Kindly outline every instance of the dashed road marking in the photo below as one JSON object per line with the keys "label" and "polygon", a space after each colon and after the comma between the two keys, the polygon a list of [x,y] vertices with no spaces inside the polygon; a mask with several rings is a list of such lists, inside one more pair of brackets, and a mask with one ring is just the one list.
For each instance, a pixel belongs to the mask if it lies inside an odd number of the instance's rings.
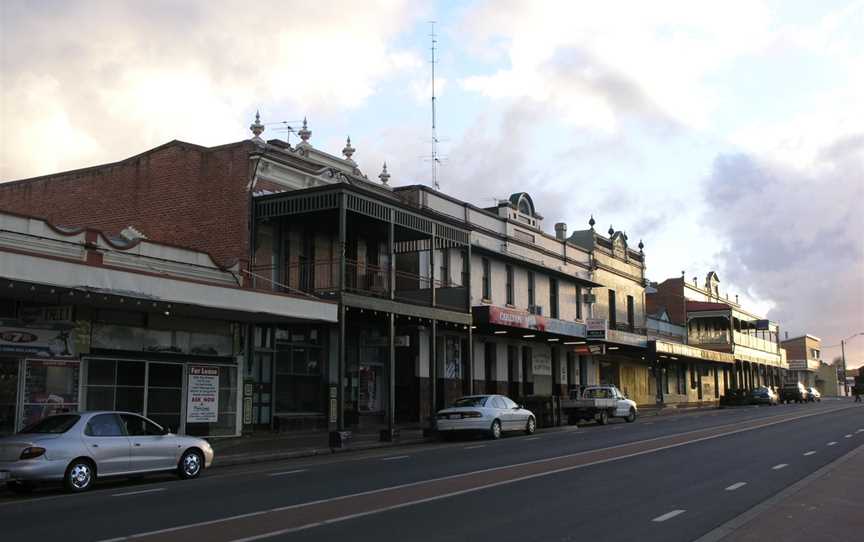
{"label": "dashed road marking", "polygon": [[142,494],[153,493],[158,492],[165,491],[166,488],[155,488],[151,489],[135,491],[113,494],[110,496],[115,497],[128,496]]}
{"label": "dashed road marking", "polygon": [[827,446],[833,446],[837,444],[837,442],[836,441],[832,441],[827,443]]}
{"label": "dashed road marking", "polygon": [[651,520],[653,522],[664,522],[668,520],[686,512],[686,510],[674,510],[672,511],[657,517]]}
{"label": "dashed road marking", "polygon": [[782,463],[772,467],[772,470],[779,470],[784,468],[788,466],[788,464]]}
{"label": "dashed road marking", "polygon": [[731,485],[725,488],[726,491],[733,491],[738,489],[746,485],[748,483],[744,482],[738,482],[736,483]]}
{"label": "dashed road marking", "polygon": [[844,438],[848,438],[846,439],[852,438],[853,435],[851,434],[848,434],[844,435]]}
{"label": "dashed road marking", "polygon": [[486,447],[486,444],[478,444],[480,445],[477,445],[467,446],[462,449],[468,450],[482,448]]}
{"label": "dashed road marking", "polygon": [[287,475],[300,473],[308,471],[308,469],[295,469],[297,470],[293,470],[281,472],[268,473],[268,476],[273,477],[275,477]]}
{"label": "dashed road marking", "polygon": [[806,452],[802,455],[807,456],[814,455],[816,452],[812,450],[807,452]]}
{"label": "dashed road marking", "polygon": [[524,439],[524,440],[529,441],[538,440],[542,437],[536,436],[534,437],[532,437]]}
{"label": "dashed road marking", "polygon": [[385,461],[396,460],[406,459],[410,457],[409,455],[404,455],[400,456],[393,456],[382,458],[381,457],[381,461]]}

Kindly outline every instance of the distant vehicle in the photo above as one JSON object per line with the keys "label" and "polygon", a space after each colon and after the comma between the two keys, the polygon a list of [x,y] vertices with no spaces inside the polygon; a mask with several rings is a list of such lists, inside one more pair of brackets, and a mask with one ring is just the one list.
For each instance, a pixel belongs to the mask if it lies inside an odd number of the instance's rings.
{"label": "distant vehicle", "polygon": [[812,387],[811,387],[807,389],[809,393],[808,396],[808,400],[812,402],[821,402],[821,394],[816,388]]}
{"label": "distant vehicle", "polygon": [[523,408],[507,397],[502,395],[477,395],[463,397],[455,401],[451,407],[439,411],[436,416],[436,424],[439,434],[443,436],[450,435],[460,432],[480,432],[486,434],[493,439],[499,439],[504,432],[522,431],[529,435],[534,433],[536,429],[536,418],[531,411]]}
{"label": "distant vehicle", "polygon": [[780,401],[787,404],[792,402],[799,403],[807,402],[809,399],[809,393],[806,387],[799,382],[792,384],[787,384],[782,387],[780,391]]}
{"label": "distant vehicle", "polygon": [[561,400],[561,409],[566,415],[569,423],[573,424],[583,420],[594,420],[603,425],[607,423],[609,419],[614,417],[623,418],[628,422],[636,421],[638,410],[635,402],[629,399],[614,386],[588,386],[583,391],[580,397],[573,397]]}
{"label": "distant vehicle", "polygon": [[765,404],[772,406],[779,404],[779,396],[771,387],[760,387],[751,391],[750,396],[750,400],[751,404]]}
{"label": "distant vehicle", "polygon": [[175,470],[182,479],[194,479],[212,463],[214,455],[210,444],[204,439],[177,435],[138,414],[125,412],[98,411],[55,415],[44,418],[14,435],[0,439],[0,481],[4,481],[11,491],[21,493],[31,492],[39,482],[62,482],[69,493],[89,490],[98,478],[114,477]]}

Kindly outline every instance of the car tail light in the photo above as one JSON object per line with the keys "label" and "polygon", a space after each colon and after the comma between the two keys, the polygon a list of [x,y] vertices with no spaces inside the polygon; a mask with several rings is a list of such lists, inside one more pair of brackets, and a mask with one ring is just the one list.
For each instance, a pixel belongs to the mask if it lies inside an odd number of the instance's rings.
{"label": "car tail light", "polygon": [[45,448],[39,447],[28,447],[23,450],[20,456],[21,460],[31,459],[39,457],[45,454],[46,451]]}
{"label": "car tail light", "polygon": [[483,415],[479,412],[473,411],[468,411],[470,412],[466,412],[462,413],[462,417],[465,418],[479,418]]}

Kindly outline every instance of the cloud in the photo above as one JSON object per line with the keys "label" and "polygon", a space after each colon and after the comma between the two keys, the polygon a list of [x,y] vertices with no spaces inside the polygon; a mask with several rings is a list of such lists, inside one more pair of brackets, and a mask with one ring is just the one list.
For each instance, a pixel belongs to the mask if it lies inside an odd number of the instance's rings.
{"label": "cloud", "polygon": [[282,109],[297,117],[333,114],[361,107],[383,81],[392,80],[420,63],[411,52],[392,48],[391,43],[398,32],[419,15],[411,4],[394,0],[351,5],[333,1],[256,2],[253,9],[245,2],[155,1],[147,2],[42,2],[38,10],[29,2],[4,2],[2,74],[3,88],[0,135],[0,180],[47,173],[122,158],[175,138],[211,145],[244,138],[251,113],[262,105]]}
{"label": "cloud", "polygon": [[[726,242],[727,248],[719,254],[724,279],[736,285],[750,285],[750,292],[756,297],[774,303],[769,315],[791,334],[811,333],[823,338],[826,344],[835,343],[850,334],[864,329],[864,212],[864,136],[857,134],[833,142],[813,154],[817,159],[805,168],[794,167],[757,154],[740,153],[718,156],[705,183],[705,201],[709,210],[707,222]],[[862,345],[853,344],[853,355],[864,362]]]}

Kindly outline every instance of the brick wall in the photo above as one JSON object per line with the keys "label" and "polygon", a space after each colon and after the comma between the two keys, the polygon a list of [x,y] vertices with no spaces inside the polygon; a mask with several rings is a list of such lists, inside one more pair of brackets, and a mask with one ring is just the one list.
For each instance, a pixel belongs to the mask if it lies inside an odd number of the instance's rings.
{"label": "brick wall", "polygon": [[142,154],[116,163],[7,183],[0,183],[0,210],[41,217],[57,225],[94,228],[115,234],[131,225],[153,240],[208,252],[219,265],[231,265],[237,260],[245,261],[248,257],[248,200],[249,154],[252,144],[245,141],[210,149],[177,141],[172,141]]}
{"label": "brick wall", "polygon": [[656,314],[659,308],[665,307],[669,315],[671,321],[676,324],[682,325],[686,324],[686,301],[684,297],[684,291],[683,278],[673,278],[656,285],[657,293],[646,294],[646,311],[650,314]]}

